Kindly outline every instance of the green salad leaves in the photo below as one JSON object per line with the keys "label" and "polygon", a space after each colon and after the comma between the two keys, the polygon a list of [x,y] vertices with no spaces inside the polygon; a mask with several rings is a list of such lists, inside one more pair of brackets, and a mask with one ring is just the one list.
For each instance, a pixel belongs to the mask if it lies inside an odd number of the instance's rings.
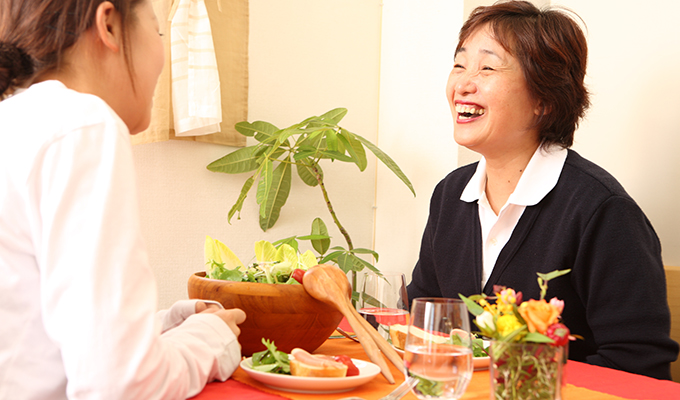
{"label": "green salad leaves", "polygon": [[252,368],[256,371],[290,375],[290,366],[289,355],[286,353],[278,350],[273,342],[263,338],[262,343],[266,346],[267,350],[257,352],[252,355]]}
{"label": "green salad leaves", "polygon": [[317,260],[312,251],[308,250],[301,254],[293,247],[285,243],[280,244],[278,248],[270,242],[262,240],[255,243],[255,261],[246,267],[234,253],[225,244],[206,235],[204,253],[206,268],[206,278],[219,279],[238,282],[278,283],[289,284],[298,284],[292,276],[293,271],[297,269],[306,270],[318,264]]}

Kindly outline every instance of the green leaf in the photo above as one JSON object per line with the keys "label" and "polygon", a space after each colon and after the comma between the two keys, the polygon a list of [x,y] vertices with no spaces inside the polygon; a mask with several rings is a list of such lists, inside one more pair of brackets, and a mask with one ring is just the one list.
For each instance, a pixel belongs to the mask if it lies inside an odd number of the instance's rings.
{"label": "green leaf", "polygon": [[351,253],[346,253],[338,258],[339,260],[342,258],[346,258],[346,260],[342,260],[343,263],[352,263],[347,266],[352,270],[358,272],[366,268],[376,273],[380,274],[380,271],[374,266],[370,263],[362,259],[355,255]]}
{"label": "green leaf", "polygon": [[278,136],[277,141],[281,144],[287,141],[288,138],[293,135],[298,135],[304,132],[300,129],[299,130],[297,125],[281,130]]}
{"label": "green leaf", "polygon": [[216,246],[216,249],[219,253],[219,262],[224,263],[224,266],[229,269],[238,268],[245,271],[245,267],[241,261],[232,250],[220,241],[215,239],[214,242]]}
{"label": "green leaf", "polygon": [[320,235],[309,235],[297,236],[295,237],[299,240],[310,240],[329,239],[332,237],[328,235],[324,235],[318,234]]}
{"label": "green leaf", "polygon": [[236,150],[219,159],[214,161],[207,166],[207,169],[214,172],[219,172],[233,174],[237,174],[255,170],[259,167],[259,163],[257,161],[256,150],[256,146],[251,146]]}
{"label": "green leaf", "polygon": [[278,144],[274,146],[270,145],[261,145],[258,147],[257,154],[258,155],[257,159],[258,165],[268,159],[272,160],[276,160],[283,154],[288,150],[281,148]]}
{"label": "green leaf", "polygon": [[338,160],[343,162],[354,163],[354,160],[350,157],[346,155],[336,151],[329,151],[319,150],[320,157],[323,158],[334,160]]}
{"label": "green leaf", "polygon": [[377,307],[387,307],[379,301],[379,300],[372,296],[367,293],[360,293],[359,296],[363,302],[363,304],[372,305],[370,306]]}
{"label": "green leaf", "polygon": [[230,269],[226,267],[222,264],[214,263],[213,261],[211,271],[208,277],[214,279],[226,280],[227,281],[242,282],[243,280],[244,273],[237,267]]}
{"label": "green leaf", "polygon": [[338,152],[338,140],[337,135],[335,131],[330,131],[326,133],[326,141],[327,149],[330,151],[334,152]]}
{"label": "green leaf", "polygon": [[254,182],[254,176],[250,176],[245,182],[241,190],[241,192],[235,204],[233,205],[228,214],[228,223],[237,211],[239,214],[239,220],[240,218],[240,212],[248,193],[252,186]]}
{"label": "green leaf", "polygon": [[[327,129],[319,129],[318,127],[308,135],[302,139],[298,142],[296,147],[300,150],[310,149],[315,151],[320,145],[322,141],[323,137],[322,133]],[[329,129],[333,128],[328,128]]]}
{"label": "green leaf", "polygon": [[266,151],[260,156],[260,159],[268,159],[275,160],[279,156],[285,152],[285,150],[281,149],[281,145],[278,141],[274,141],[273,143],[261,146],[266,147]]}
{"label": "green leaf", "polygon": [[554,340],[544,335],[537,332],[532,332],[534,333],[529,332],[523,339],[524,342],[546,343],[554,343]]}
{"label": "green leaf", "polygon": [[523,327],[518,328],[502,338],[503,341],[508,342],[516,341],[516,338],[520,337],[526,333],[528,332],[527,327],[525,326],[521,326]]}
{"label": "green leaf", "polygon": [[414,189],[410,181],[393,160],[385,153],[372,143],[366,139],[356,134],[353,134],[356,138],[358,140],[372,152],[381,161],[408,187],[415,196],[416,194]]}
{"label": "green leaf", "polygon": [[[336,263],[339,265],[338,261],[336,260],[340,257],[339,256],[346,253],[346,251],[342,250],[338,250],[340,251],[335,251],[330,253],[323,258],[320,263],[322,264],[326,263],[331,262],[331,261]],[[345,272],[349,272],[349,269],[346,271]]]}
{"label": "green leaf", "polygon": [[[314,170],[311,166],[313,162],[311,158],[306,158],[308,159],[302,160],[296,164],[296,169],[299,177],[303,182],[309,186],[316,187],[319,183],[316,177]],[[317,163],[316,168],[320,175],[320,179],[323,180],[323,172],[320,166]]]}
{"label": "green leaf", "polygon": [[261,365],[253,366],[252,369],[257,371],[264,372],[272,372],[279,367],[278,366],[277,364],[265,364]]}
{"label": "green leaf", "polygon": [[348,273],[350,271],[354,270],[354,261],[350,254],[345,252],[342,252],[335,260],[338,265],[338,266],[344,273]]}
{"label": "green leaf", "polygon": [[301,268],[306,270],[318,264],[318,262],[311,250],[308,250],[299,257],[299,263],[303,265],[297,267],[302,267],[304,268]]}
{"label": "green leaf", "polygon": [[424,398],[440,398],[444,393],[444,382],[440,381],[431,380],[421,376],[414,374],[411,375],[417,380],[416,389],[418,393],[421,393]]}
{"label": "green leaf", "polygon": [[292,266],[296,266],[298,262],[298,257],[297,250],[291,246],[286,244],[282,244],[282,245],[278,247],[276,255],[276,260],[284,262],[285,261],[289,262]]}
{"label": "green leaf", "polygon": [[[317,217],[313,220],[311,230],[311,235],[323,235],[328,237],[329,233],[327,228],[325,224],[322,219]],[[314,249],[321,255],[325,254],[329,248],[331,243],[331,239],[315,239],[310,241]]]}
{"label": "green leaf", "polygon": [[378,253],[372,250],[364,248],[355,248],[351,250],[352,253],[361,254],[372,254],[377,263],[379,257]]}
{"label": "green leaf", "polygon": [[309,160],[308,165],[311,165],[316,162],[312,159],[319,157],[319,152],[315,149],[309,149],[311,150],[300,151],[296,152],[293,156],[293,160],[296,162],[305,161],[305,160]]}
{"label": "green leaf", "polygon": [[[336,140],[337,151],[340,153],[344,154],[347,152],[346,147],[345,141],[341,140]],[[338,133],[336,131],[335,133],[336,139],[339,139]]]}
{"label": "green leaf", "polygon": [[206,238],[204,242],[204,263],[208,266],[211,262],[222,263],[221,253],[219,249],[215,240],[210,237],[211,236],[206,235]]}
{"label": "green leaf", "polygon": [[264,231],[274,226],[279,217],[281,209],[288,198],[291,186],[292,176],[291,170],[292,164],[285,162],[278,165],[272,174],[272,181],[266,196],[266,202],[261,203],[260,224],[260,228]]}
{"label": "green leaf", "polygon": [[[290,362],[288,354],[278,350],[273,341],[262,338],[262,342],[265,346],[266,350],[259,352],[253,353],[252,360],[253,369],[256,369],[268,372],[282,374],[290,374]],[[274,365],[274,367],[268,367],[268,365]]]}
{"label": "green leaf", "polygon": [[545,282],[547,282],[555,278],[568,274],[571,270],[572,269],[569,269],[565,270],[557,270],[550,272],[546,274],[541,273],[537,273],[538,276],[542,278]]}
{"label": "green leaf", "polygon": [[255,243],[254,248],[256,260],[260,263],[264,262],[279,261],[276,257],[277,251],[276,247],[270,242],[264,240],[260,240]]}
{"label": "green leaf", "polygon": [[275,132],[279,130],[276,126],[268,122],[262,121],[256,121],[252,123],[246,121],[236,123],[235,129],[240,133],[246,136],[251,137],[255,135],[260,134],[264,137],[269,137]]}
{"label": "green leaf", "polygon": [[474,315],[477,316],[483,313],[484,311],[483,307],[474,301],[459,293],[459,297],[462,299],[466,306],[469,312]]}
{"label": "green leaf", "polygon": [[340,134],[338,138],[345,143],[347,150],[360,170],[360,171],[364,171],[367,166],[367,160],[365,150],[362,144],[357,139],[353,137],[352,133],[342,128]]}
{"label": "green leaf", "polygon": [[336,108],[334,109],[329,111],[320,116],[319,118],[323,120],[328,121],[334,124],[338,124],[344,117],[347,113],[349,111],[345,108]]}
{"label": "green leaf", "polygon": [[297,236],[293,236],[287,238],[281,239],[274,242],[273,243],[274,246],[278,248],[280,246],[284,244],[288,245],[295,249],[297,253],[299,246],[297,239],[299,238]]}
{"label": "green leaf", "polygon": [[260,175],[256,196],[257,204],[261,205],[260,206],[260,215],[262,215],[265,206],[267,201],[267,197],[271,188],[273,172],[273,163],[271,160],[267,160],[262,163],[259,171]]}

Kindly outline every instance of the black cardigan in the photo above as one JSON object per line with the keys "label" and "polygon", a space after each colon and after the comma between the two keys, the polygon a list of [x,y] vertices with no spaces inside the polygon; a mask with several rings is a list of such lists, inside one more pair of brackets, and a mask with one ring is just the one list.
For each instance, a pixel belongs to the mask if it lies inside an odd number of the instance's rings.
{"label": "black cardigan", "polygon": [[[670,379],[670,363],[678,356],[678,344],[669,338],[670,316],[667,302],[665,276],[658,237],[641,209],[613,177],[601,168],[570,150],[557,185],[537,205],[527,207],[497,261],[483,292],[492,296],[493,285],[502,285],[523,292],[524,299],[538,299],[540,295],[536,272],[571,269],[571,273],[550,281],[546,300],[555,297],[565,301],[563,321],[573,333],[584,338],[570,343],[569,358],[575,360],[663,379]],[[476,170],[476,163],[456,169],[437,185],[431,200],[430,213],[421,244],[420,256],[408,288],[409,299],[428,296],[457,298],[460,292],[467,296],[479,293],[482,279],[482,245],[477,202],[469,203],[460,200],[461,193]]]}

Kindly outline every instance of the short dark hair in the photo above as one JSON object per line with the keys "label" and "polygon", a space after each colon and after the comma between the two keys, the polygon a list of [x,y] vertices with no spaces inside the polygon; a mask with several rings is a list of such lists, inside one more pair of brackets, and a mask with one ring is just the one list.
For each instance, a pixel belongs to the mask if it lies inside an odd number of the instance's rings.
{"label": "short dark hair", "polygon": [[542,10],[527,1],[507,1],[484,7],[477,7],[472,13],[461,29],[456,53],[471,35],[483,27],[488,26],[493,36],[505,50],[519,60],[530,94],[542,104],[543,110],[536,123],[543,146],[555,144],[568,149],[573,143],[574,133],[590,104],[588,91],[584,84],[587,62],[587,43],[582,30],[573,15],[580,19],[576,14],[565,9],[547,8]]}
{"label": "short dark hair", "polygon": [[81,34],[93,25],[98,6],[105,1],[110,1],[121,16],[123,31],[123,47],[125,57],[131,77],[133,72],[128,43],[128,26],[132,16],[132,10],[141,0],[3,0],[0,3],[0,101],[5,93],[31,82],[36,76],[55,69],[59,67],[64,51],[73,45]]}

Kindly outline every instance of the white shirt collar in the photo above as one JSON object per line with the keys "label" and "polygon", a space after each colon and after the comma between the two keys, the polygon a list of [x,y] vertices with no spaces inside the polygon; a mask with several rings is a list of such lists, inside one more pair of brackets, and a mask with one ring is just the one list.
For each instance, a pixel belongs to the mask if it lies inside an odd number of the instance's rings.
{"label": "white shirt collar", "polygon": [[[554,188],[557,183],[567,156],[567,150],[560,147],[554,146],[544,149],[540,145],[529,162],[514,191],[508,199],[507,203],[523,206],[533,206],[539,202]],[[484,192],[486,183],[486,159],[482,157],[474,174],[463,191],[460,199],[467,202],[478,201]]]}

